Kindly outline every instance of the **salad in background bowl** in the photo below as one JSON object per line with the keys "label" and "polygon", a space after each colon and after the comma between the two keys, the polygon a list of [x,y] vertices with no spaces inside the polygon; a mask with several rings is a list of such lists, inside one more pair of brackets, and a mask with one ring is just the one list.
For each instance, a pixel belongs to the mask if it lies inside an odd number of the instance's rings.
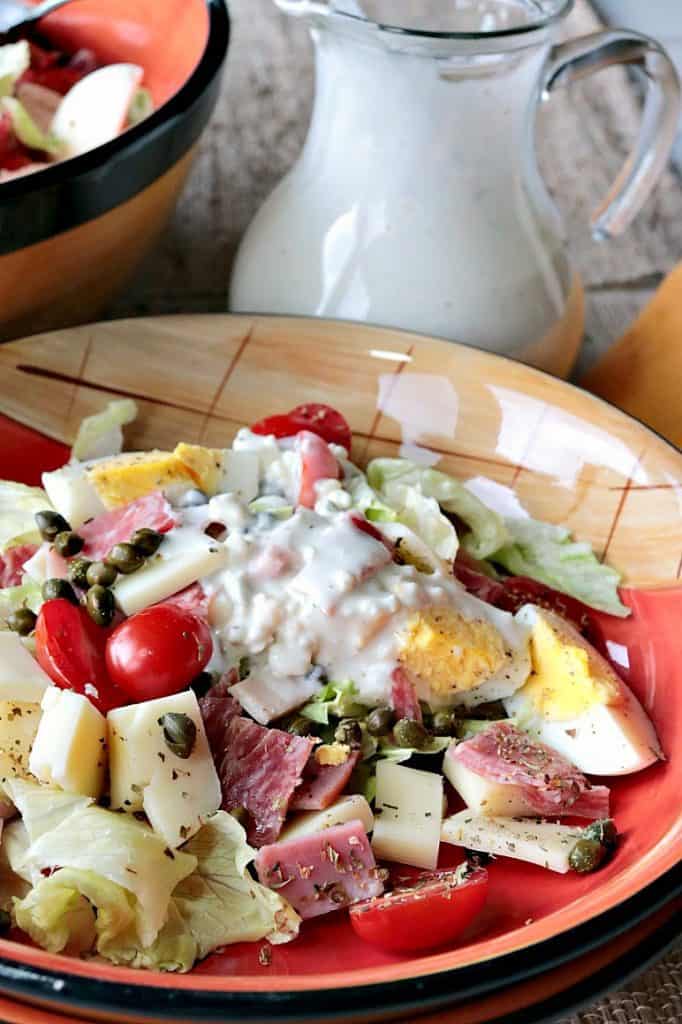
{"label": "salad in background bowl", "polygon": [[135,403],[121,400],[84,422],[67,465],[43,475],[41,489],[6,482],[0,489],[2,561],[0,668],[3,829],[0,846],[4,923],[49,951],[104,958],[118,965],[186,972],[214,949],[253,941],[264,964],[272,946],[302,940],[309,919],[347,914],[358,938],[389,954],[411,954],[454,943],[481,918],[505,920],[493,882],[518,860],[564,880],[619,867],[619,817],[612,790],[634,775],[655,790],[655,773],[664,757],[653,722],[605,654],[602,636],[632,613],[618,591],[619,575],[561,528],[497,512],[451,476],[401,458],[374,458],[364,470],[349,460],[350,429],[339,411],[311,403],[240,430],[230,449],[180,443],[171,451],[121,453],[123,429],[136,415]]}
{"label": "salad in background bowl", "polygon": [[65,54],[30,38],[0,45],[0,183],[44,169],[59,161],[83,154],[115,138],[124,130],[138,123],[154,111],[151,93],[143,85],[144,69],[138,65],[121,63],[101,65],[92,49],[82,49],[73,54]]}

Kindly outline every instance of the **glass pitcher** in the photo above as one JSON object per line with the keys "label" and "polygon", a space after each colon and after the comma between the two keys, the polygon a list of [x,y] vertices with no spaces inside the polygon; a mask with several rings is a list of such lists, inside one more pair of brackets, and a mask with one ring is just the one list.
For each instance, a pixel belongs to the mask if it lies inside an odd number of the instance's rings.
{"label": "glass pitcher", "polygon": [[558,86],[616,63],[639,70],[649,90],[639,140],[607,197],[592,219],[593,234],[602,239],[621,233],[642,206],[667,161],[676,129],[680,92],[674,67],[658,43],[632,32],[606,31],[555,45],[559,23],[572,7],[572,0],[335,0],[331,5],[313,0],[274,0],[279,8],[308,22],[316,50],[316,96],[309,133],[298,162],[261,208],[242,241],[231,280],[230,305],[234,311],[312,315],[360,321],[415,330],[503,353],[563,376],[569,373],[583,334],[583,295],[579,277],[570,265],[560,218],[538,171],[534,140],[536,107]]}

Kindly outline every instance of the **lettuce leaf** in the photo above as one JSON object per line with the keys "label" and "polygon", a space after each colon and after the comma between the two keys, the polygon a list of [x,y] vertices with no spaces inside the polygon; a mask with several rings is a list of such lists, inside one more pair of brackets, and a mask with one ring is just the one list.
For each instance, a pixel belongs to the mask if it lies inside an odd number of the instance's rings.
{"label": "lettuce leaf", "polygon": [[[25,856],[25,865],[31,871],[35,884],[44,869],[65,868],[93,872],[115,883],[136,896],[137,933],[140,945],[148,946],[153,943],[166,920],[171,895],[177,884],[194,870],[197,860],[189,854],[168,849],[164,841],[145,824],[126,814],[118,814],[93,805],[87,798],[71,796],[24,781],[19,786],[16,779],[8,789],[24,820],[31,842]],[[72,802],[70,811],[67,800]]]}
{"label": "lettuce leaf", "polygon": [[34,517],[36,512],[52,508],[46,493],[40,488],[27,486],[16,482],[0,480],[0,553],[20,544],[41,543],[41,537],[37,529]]}
{"label": "lettuce leaf", "polygon": [[22,103],[17,99],[11,96],[4,96],[0,101],[1,108],[9,115],[15,135],[28,148],[46,153],[52,156],[58,156],[61,150],[61,143],[51,134],[42,131],[32,118]]}
{"label": "lettuce leaf", "polygon": [[548,585],[581,601],[591,607],[619,617],[627,617],[631,612],[621,601],[618,594],[620,575],[616,570],[599,562],[589,544],[572,542],[570,533],[564,528],[524,518],[507,518],[505,522],[512,542],[495,553],[493,560],[514,575],[526,576]]}
{"label": "lettuce leaf", "polygon": [[0,589],[0,628],[3,628],[3,624],[11,614],[21,608],[26,607],[37,613],[42,605],[43,601],[40,585],[36,581],[32,580],[19,586]]}
{"label": "lettuce leaf", "polygon": [[173,903],[195,941],[200,959],[222,945],[266,938],[272,943],[288,942],[297,936],[300,923],[299,917],[283,897],[253,880],[247,868],[255,853],[247,844],[244,830],[234,817],[219,810],[182,849],[197,859],[196,871],[181,882],[173,893]]}
{"label": "lettuce leaf", "polygon": [[109,401],[104,410],[84,419],[81,423],[72,450],[72,457],[80,462],[120,454],[123,446],[123,438],[122,427],[134,421],[138,413],[138,408],[135,402],[130,399]]}
{"label": "lettuce leaf", "polygon": [[[396,509],[402,521],[405,508],[409,516],[411,501],[413,522],[417,522],[417,528],[411,523],[406,523],[428,543],[434,531],[433,508],[421,506],[421,516],[414,517],[415,499],[409,495],[415,493],[427,499],[433,499],[443,511],[456,515],[468,525],[470,531],[462,539],[462,546],[476,559],[485,559],[507,543],[509,538],[502,518],[495,512],[489,509],[459,481],[437,470],[419,466],[407,459],[379,458],[370,462],[367,471],[368,483],[378,492],[380,497]],[[444,515],[440,517],[453,528],[448,547],[446,528],[441,524],[435,538],[442,551],[447,551],[455,544],[454,551],[457,551],[455,530]],[[426,535],[419,531],[426,528]]]}
{"label": "lettuce leaf", "polygon": [[367,706],[359,702],[356,698],[358,691],[355,685],[351,680],[343,683],[328,683],[317,693],[313,699],[301,708],[299,713],[310,720],[322,725],[330,725],[330,715],[338,718],[363,716],[367,711]]}
{"label": "lettuce leaf", "polygon": [[30,48],[27,40],[21,40],[13,44],[7,44],[0,46],[0,97],[11,96],[17,81],[30,66]]}

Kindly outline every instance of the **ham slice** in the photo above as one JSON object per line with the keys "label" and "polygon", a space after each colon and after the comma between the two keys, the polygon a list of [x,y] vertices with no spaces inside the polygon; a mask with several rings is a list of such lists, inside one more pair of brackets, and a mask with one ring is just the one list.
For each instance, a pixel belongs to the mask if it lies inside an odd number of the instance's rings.
{"label": "ham slice", "polygon": [[137,529],[148,528],[164,534],[178,524],[172,509],[160,491],[155,491],[122,507],[98,515],[81,526],[78,531],[85,541],[82,551],[83,557],[93,560],[103,559],[115,544],[128,542]]}
{"label": "ham slice", "polygon": [[199,702],[204,724],[222,787],[222,809],[228,811],[241,808],[246,812],[248,820],[246,825],[249,842],[258,847],[274,842],[280,833],[293,794],[300,782],[314,743],[311,739],[268,728],[240,716],[240,706],[227,691],[225,679]]}
{"label": "ham slice", "polygon": [[324,810],[336,801],[347,785],[360,755],[358,751],[352,751],[345,763],[338,765],[320,765],[312,752],[305,767],[301,784],[294,794],[289,805],[289,810]]}
{"label": "ham slice", "polygon": [[24,564],[38,551],[38,546],[33,544],[25,544],[9,548],[0,558],[0,588],[14,587],[21,584],[22,580]]}
{"label": "ham slice", "polygon": [[383,891],[383,872],[378,867],[361,821],[352,821],[346,824],[330,827],[319,833],[292,839],[263,847],[256,855],[255,866],[261,883],[275,890],[289,902],[303,919],[319,916],[368,898],[381,895]]}
{"label": "ham slice", "polygon": [[422,713],[414,684],[405,670],[399,666],[394,671],[392,675],[392,704],[398,719],[406,718],[422,723]]}
{"label": "ham slice", "polygon": [[300,456],[301,464],[300,487],[297,504],[313,509],[316,501],[316,483],[323,479],[338,479],[340,475],[340,465],[330,450],[328,444],[319,436],[309,431],[299,431],[296,437],[295,446]]}
{"label": "ham slice", "polygon": [[196,582],[168,598],[164,601],[159,603],[167,605],[173,605],[191,613],[205,621],[208,621],[209,598],[205,593],[200,583]]}
{"label": "ham slice", "polygon": [[583,774],[562,756],[547,746],[533,739],[511,723],[498,722],[472,738],[448,749],[446,756],[458,761],[473,773],[495,783],[518,787],[534,813],[544,816],[567,815],[592,819],[609,817],[609,789],[605,786],[592,786]]}

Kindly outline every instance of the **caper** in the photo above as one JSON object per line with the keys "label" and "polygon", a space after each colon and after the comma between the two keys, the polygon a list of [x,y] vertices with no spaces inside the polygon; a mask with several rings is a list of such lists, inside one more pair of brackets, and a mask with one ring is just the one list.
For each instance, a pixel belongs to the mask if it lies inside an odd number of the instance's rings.
{"label": "caper", "polygon": [[298,736],[307,736],[313,733],[313,725],[312,721],[301,715],[297,715],[292,718],[287,725],[287,730],[288,732]]}
{"label": "caper", "polygon": [[457,720],[456,716],[452,710],[439,710],[434,714],[432,722],[432,730],[435,736],[453,736],[456,730]]}
{"label": "caper", "polygon": [[28,636],[35,628],[37,617],[29,608],[19,608],[8,616],[7,622],[8,628],[22,636]]}
{"label": "caper", "polygon": [[193,720],[187,714],[171,712],[164,714],[157,722],[162,727],[164,741],[169,750],[181,759],[189,759],[196,743],[197,728]]}
{"label": "caper", "polygon": [[143,528],[135,531],[130,540],[130,544],[140,552],[143,556],[150,556],[156,553],[163,540],[163,535],[155,530],[147,528]]}
{"label": "caper", "polygon": [[358,721],[354,719],[342,719],[337,726],[334,733],[334,738],[337,742],[345,744],[353,748],[358,748],[362,743],[362,730]]}
{"label": "caper", "polygon": [[367,732],[371,735],[376,737],[386,735],[392,728],[395,718],[394,712],[389,707],[377,707],[371,711],[367,717],[366,722]]}
{"label": "caper", "polygon": [[199,699],[207,694],[214,684],[214,677],[212,673],[203,670],[190,684],[190,687]]}
{"label": "caper", "polygon": [[245,655],[240,658],[238,666],[238,671],[239,681],[242,681],[248,677],[250,673],[250,661],[249,657]]}
{"label": "caper", "polygon": [[89,588],[86,595],[86,608],[91,618],[98,626],[105,627],[111,624],[115,613],[115,602],[113,594],[111,590],[100,585],[94,585]]}
{"label": "caper", "polygon": [[46,580],[42,587],[42,596],[44,601],[48,601],[58,599],[64,599],[69,601],[74,604],[78,604],[78,600],[72,586],[68,581],[57,578],[51,578]]}
{"label": "caper", "polygon": [[58,534],[66,531],[70,531],[71,527],[65,518],[52,510],[44,510],[36,513],[34,517],[39,531],[43,539],[47,541],[53,541]]}
{"label": "caper", "polygon": [[403,718],[398,721],[394,727],[394,739],[397,746],[414,748],[418,750],[423,748],[426,744],[428,740],[428,735],[422,724],[417,721],[412,719]]}
{"label": "caper", "polygon": [[87,577],[88,570],[91,565],[90,561],[84,558],[73,559],[69,566],[68,574],[70,582],[75,586],[81,589],[86,589],[91,584]]}
{"label": "caper", "polygon": [[87,571],[87,584],[90,586],[98,585],[104,587],[110,587],[115,581],[117,576],[117,572],[114,566],[102,561],[91,563]]}
{"label": "caper", "polygon": [[599,841],[587,838],[583,838],[578,840],[570,852],[569,857],[569,864],[573,870],[579,873],[587,873],[596,869],[602,862],[606,855],[606,851]]}
{"label": "caper", "polygon": [[131,543],[119,543],[112,548],[107,557],[107,562],[120,572],[124,574],[129,574],[135,572],[143,565],[145,560],[143,555]]}
{"label": "caper", "polygon": [[66,558],[74,555],[81,551],[84,545],[84,539],[78,534],[70,530],[66,530],[57,534],[53,542],[55,550],[61,555]]}
{"label": "caper", "polygon": [[584,838],[591,840],[595,840],[605,847],[607,851],[612,851],[617,846],[618,840],[618,833],[614,822],[610,819],[602,819],[594,822],[587,826],[583,831]]}
{"label": "caper", "polygon": [[2,909],[0,911],[0,934],[6,934],[10,930],[12,922],[10,913],[6,910]]}

